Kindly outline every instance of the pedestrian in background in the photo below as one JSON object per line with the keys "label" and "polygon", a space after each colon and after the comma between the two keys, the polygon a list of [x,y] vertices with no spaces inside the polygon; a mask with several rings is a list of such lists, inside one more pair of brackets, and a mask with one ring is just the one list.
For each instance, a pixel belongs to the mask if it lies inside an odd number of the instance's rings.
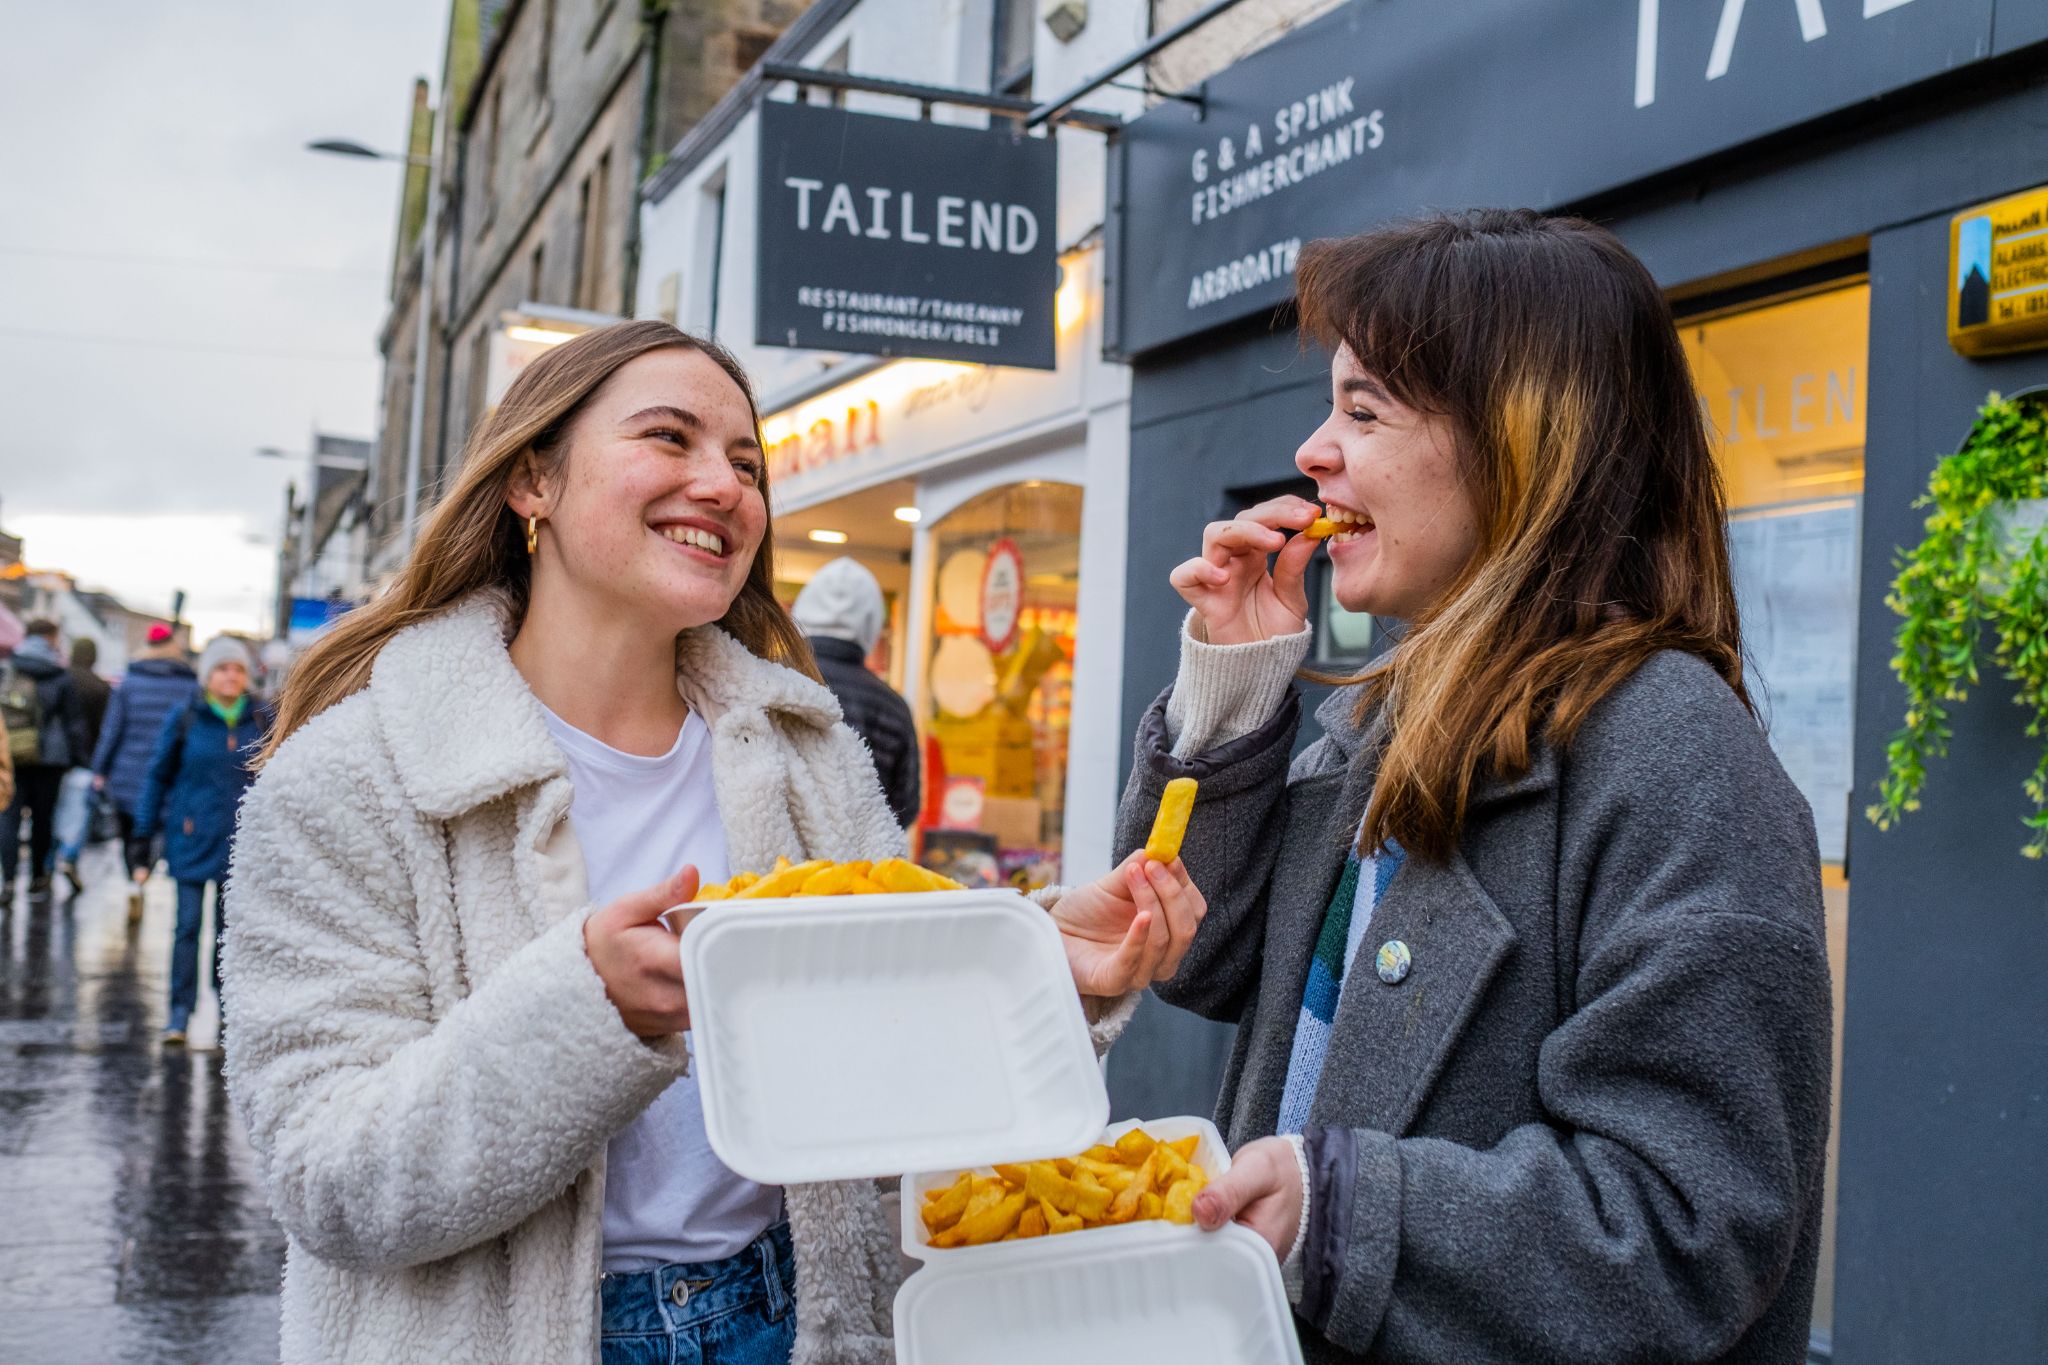
{"label": "pedestrian in background", "polygon": [[[165,1044],[182,1046],[197,998],[198,962],[205,892],[209,882],[215,887],[213,930],[207,949],[210,976],[217,994],[220,988],[218,938],[227,914],[230,852],[237,808],[254,775],[249,765],[267,737],[273,717],[269,706],[248,694],[251,662],[242,643],[222,636],[209,643],[200,660],[201,693],[166,716],[135,810],[135,840],[146,841],[163,829],[167,867],[179,890]],[[132,874],[139,883],[149,875],[146,865]]]}
{"label": "pedestrian in background", "polygon": [[113,689],[96,674],[97,642],[88,638],[75,641],[71,651],[68,672],[75,703],[81,715],[83,744],[72,749],[71,765],[63,775],[54,824],[58,844],[55,870],[66,878],[74,896],[84,889],[76,866],[90,827],[95,782],[91,764]]}
{"label": "pedestrian in background", "polygon": [[[148,842],[135,841],[135,812],[167,714],[185,707],[198,691],[197,677],[176,643],[172,626],[158,621],[148,628],[148,648],[129,665],[113,693],[92,759],[95,784],[112,806],[121,833],[129,876],[154,864]],[[129,893],[130,923],[140,920],[143,907],[143,889],[138,880]]]}
{"label": "pedestrian in background", "polygon": [[4,717],[0,717],[0,810],[10,806],[14,792],[14,775],[12,757],[10,752],[9,735],[5,724]]}
{"label": "pedestrian in background", "polygon": [[48,895],[55,814],[63,773],[88,752],[83,713],[58,648],[59,631],[55,621],[38,617],[25,625],[25,638],[0,674],[0,713],[9,731],[16,783],[14,798],[0,822],[0,879],[4,879],[5,895],[11,899],[19,866],[21,819],[30,821],[30,897]]}
{"label": "pedestrian in background", "polygon": [[871,571],[852,558],[840,557],[824,565],[799,592],[791,614],[806,635],[824,682],[840,702],[845,721],[866,743],[891,810],[901,826],[913,823],[920,805],[920,749],[909,705],[865,664],[880,635],[886,609],[880,586]]}

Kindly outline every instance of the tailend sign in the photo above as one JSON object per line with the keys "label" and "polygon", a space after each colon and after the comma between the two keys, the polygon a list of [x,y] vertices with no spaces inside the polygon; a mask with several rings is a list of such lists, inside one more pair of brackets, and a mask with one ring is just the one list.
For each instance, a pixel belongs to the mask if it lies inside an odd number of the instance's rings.
{"label": "tailend sign", "polygon": [[760,107],[761,134],[757,332],[758,344],[1055,369],[1054,296],[1057,288],[1055,150],[1052,139],[1017,135],[1004,126],[976,129],[769,100]]}

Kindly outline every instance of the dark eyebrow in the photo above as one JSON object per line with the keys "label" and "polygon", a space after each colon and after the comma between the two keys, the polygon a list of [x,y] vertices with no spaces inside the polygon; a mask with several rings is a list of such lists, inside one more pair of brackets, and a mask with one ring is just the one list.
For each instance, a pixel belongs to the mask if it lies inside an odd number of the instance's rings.
{"label": "dark eyebrow", "polygon": [[1355,392],[1363,393],[1369,398],[1382,402],[1390,402],[1389,395],[1376,382],[1369,378],[1361,376],[1347,379],[1340,384],[1340,390],[1347,396]]}
{"label": "dark eyebrow", "polygon": [[649,419],[666,419],[693,430],[700,430],[703,424],[695,414],[681,408],[669,405],[656,405],[641,410],[622,420],[621,426],[632,426]]}

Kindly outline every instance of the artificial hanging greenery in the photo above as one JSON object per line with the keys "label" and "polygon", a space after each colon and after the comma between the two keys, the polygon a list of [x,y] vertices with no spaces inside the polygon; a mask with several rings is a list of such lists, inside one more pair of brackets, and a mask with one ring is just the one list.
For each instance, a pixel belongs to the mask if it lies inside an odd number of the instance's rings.
{"label": "artificial hanging greenery", "polygon": [[2048,497],[2048,392],[2035,391],[2009,400],[1992,393],[1961,449],[1939,462],[1915,507],[1932,506],[1921,544],[1895,561],[1900,571],[1885,602],[1901,617],[1892,666],[1908,691],[1905,725],[1887,744],[1888,769],[1868,816],[1881,829],[1918,807],[1928,759],[1946,756],[1951,735],[1949,704],[1963,701],[1979,680],[1979,658],[1986,625],[1993,630],[1992,662],[2019,687],[2015,701],[2029,713],[2024,733],[2045,744],[2023,787],[2034,808],[2023,822],[2032,833],[2020,851],[2030,859],[2048,855],[2048,528],[2016,534],[2011,519],[2014,504]]}

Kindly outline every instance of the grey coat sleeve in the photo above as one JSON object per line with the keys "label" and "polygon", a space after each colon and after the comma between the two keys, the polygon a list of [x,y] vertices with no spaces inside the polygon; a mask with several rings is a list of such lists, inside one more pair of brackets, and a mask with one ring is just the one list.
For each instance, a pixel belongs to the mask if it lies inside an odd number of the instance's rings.
{"label": "grey coat sleeve", "polygon": [[1152,988],[1159,998],[1212,1019],[1235,1023],[1257,986],[1269,883],[1286,814],[1289,762],[1300,711],[1300,692],[1291,686],[1277,714],[1258,729],[1217,748],[1181,759],[1174,756],[1164,717],[1170,693],[1163,693],[1148,709],[1139,726],[1132,770],[1119,806],[1114,846],[1118,861],[1145,842],[1167,781],[1190,776],[1200,784],[1180,858],[1207,901],[1208,912],[1175,977]]}
{"label": "grey coat sleeve", "polygon": [[[1341,1348],[1397,1359],[1517,1362],[1720,1358],[1772,1303],[1792,1264],[1806,1213],[1820,1197],[1829,1092],[1831,1005],[1813,824],[1780,770],[1720,760],[1667,738],[1660,772],[1654,760],[1622,774],[1590,810],[1566,811],[1560,867],[1586,870],[1570,1012],[1541,1045],[1536,1083],[1550,1121],[1519,1126],[1485,1149],[1370,1130],[1313,1130],[1307,1135],[1312,1178],[1302,1314]],[[1670,785],[1689,768],[1693,788]]]}

